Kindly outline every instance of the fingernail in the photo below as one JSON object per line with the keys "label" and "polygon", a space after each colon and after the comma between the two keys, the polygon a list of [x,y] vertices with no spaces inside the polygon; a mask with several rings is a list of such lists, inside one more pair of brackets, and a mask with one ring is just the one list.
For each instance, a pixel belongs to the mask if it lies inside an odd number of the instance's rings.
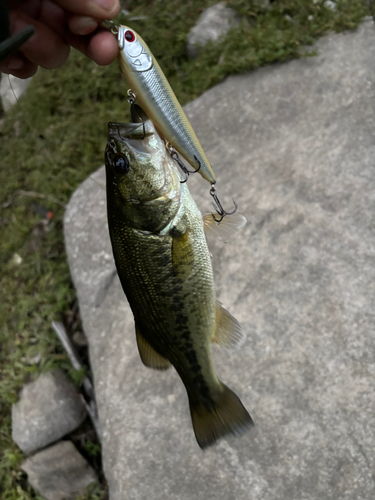
{"label": "fingernail", "polygon": [[24,65],[24,61],[20,58],[15,56],[12,56],[8,62],[7,67],[10,70],[17,70],[21,69]]}
{"label": "fingernail", "polygon": [[112,11],[117,2],[115,1],[117,0],[94,0],[96,4],[100,7],[105,10]]}
{"label": "fingernail", "polygon": [[98,23],[95,19],[88,17],[81,17],[74,27],[74,32],[79,35],[86,35],[90,33],[96,29],[98,25]]}

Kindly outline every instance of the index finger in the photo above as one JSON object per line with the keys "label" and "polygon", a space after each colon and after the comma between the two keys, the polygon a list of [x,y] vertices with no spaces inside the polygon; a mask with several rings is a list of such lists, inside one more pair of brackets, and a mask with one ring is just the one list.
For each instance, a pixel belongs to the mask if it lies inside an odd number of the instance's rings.
{"label": "index finger", "polygon": [[55,0],[56,3],[61,6],[64,10],[72,13],[95,18],[100,19],[111,19],[116,16],[120,9],[119,0]]}

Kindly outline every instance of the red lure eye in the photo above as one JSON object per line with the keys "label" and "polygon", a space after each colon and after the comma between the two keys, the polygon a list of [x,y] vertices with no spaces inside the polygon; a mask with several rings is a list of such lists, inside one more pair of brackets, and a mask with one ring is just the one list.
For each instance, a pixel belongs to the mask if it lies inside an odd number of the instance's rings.
{"label": "red lure eye", "polygon": [[133,32],[132,32],[129,30],[125,32],[124,38],[129,42],[133,42],[135,40],[135,36],[134,36]]}

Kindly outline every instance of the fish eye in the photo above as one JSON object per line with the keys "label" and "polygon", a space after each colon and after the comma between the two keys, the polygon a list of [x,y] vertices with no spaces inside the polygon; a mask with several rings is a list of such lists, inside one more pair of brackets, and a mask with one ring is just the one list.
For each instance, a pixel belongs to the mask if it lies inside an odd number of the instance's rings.
{"label": "fish eye", "polygon": [[120,154],[116,155],[112,163],[114,168],[118,173],[123,174],[127,173],[129,170],[129,162],[126,156],[122,155],[123,154]]}
{"label": "fish eye", "polygon": [[129,42],[133,42],[135,40],[135,36],[134,33],[129,30],[127,30],[124,35],[125,39]]}

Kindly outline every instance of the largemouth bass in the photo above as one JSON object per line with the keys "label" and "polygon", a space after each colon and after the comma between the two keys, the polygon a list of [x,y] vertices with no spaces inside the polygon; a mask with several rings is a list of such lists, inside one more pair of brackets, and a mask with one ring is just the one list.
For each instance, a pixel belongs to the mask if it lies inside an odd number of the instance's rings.
{"label": "largemouth bass", "polygon": [[126,26],[119,26],[118,31],[119,57],[120,66],[131,89],[135,93],[137,100],[155,126],[159,134],[171,144],[181,155],[188,162],[207,180],[212,184],[216,182],[215,175],[194,131],[191,126],[164,74],[144,40],[132,29]]}
{"label": "largemouth bass", "polygon": [[180,176],[152,122],[149,120],[141,124],[108,123],[108,140],[105,155],[109,231],[118,275],[134,315],[137,343],[142,361],[146,366],[162,370],[174,366],[187,390],[195,436],[201,448],[211,445],[220,437],[228,433],[239,433],[252,423],[252,419],[237,396],[217,378],[212,364],[210,345],[212,341],[222,345],[237,344],[243,336],[241,325],[216,301],[211,260],[204,233],[201,213],[190,194],[187,185],[180,183]]}

